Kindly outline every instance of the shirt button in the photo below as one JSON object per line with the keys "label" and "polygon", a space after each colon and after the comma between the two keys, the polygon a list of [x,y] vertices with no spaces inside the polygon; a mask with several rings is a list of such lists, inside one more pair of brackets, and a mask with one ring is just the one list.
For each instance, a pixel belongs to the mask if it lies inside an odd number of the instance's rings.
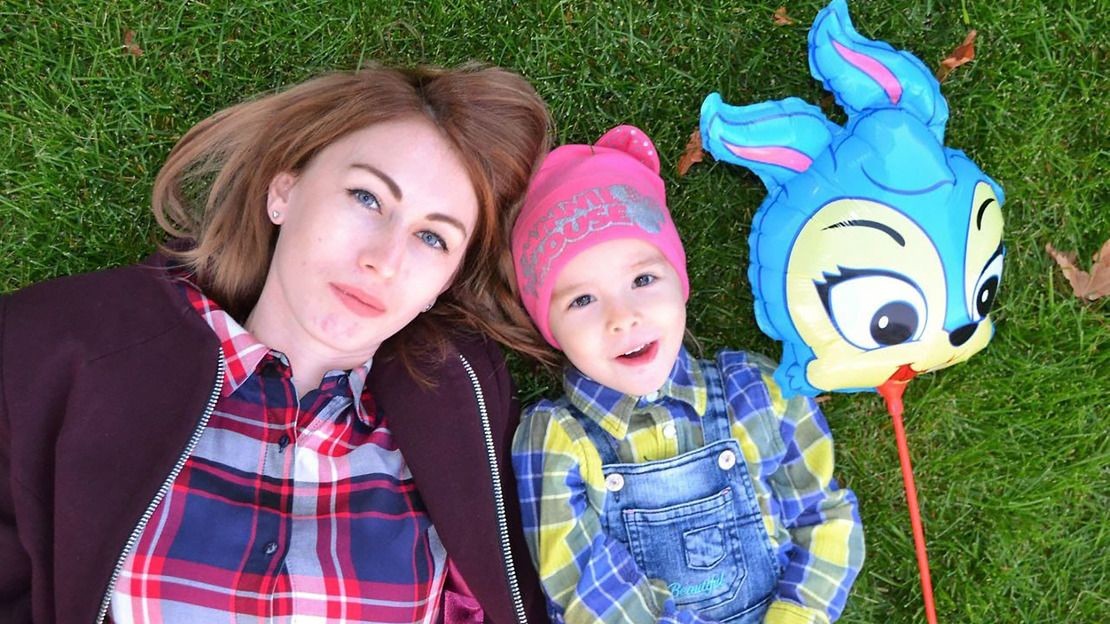
{"label": "shirt button", "polygon": [[666,423],[662,429],[662,434],[665,438],[669,439],[673,439],[677,436],[676,426],[672,423]]}
{"label": "shirt button", "polygon": [[618,473],[613,473],[606,476],[605,483],[606,489],[611,492],[619,492],[624,486],[624,479],[622,475]]}
{"label": "shirt button", "polygon": [[284,452],[290,441],[289,435],[284,434],[278,439],[279,452]]}
{"label": "shirt button", "polygon": [[270,542],[266,544],[264,551],[266,555],[272,555],[276,552],[278,548],[278,544],[275,542]]}
{"label": "shirt button", "polygon": [[723,470],[730,470],[735,464],[737,459],[735,453],[730,450],[725,450],[718,456],[718,465]]}
{"label": "shirt button", "polygon": [[644,401],[649,402],[655,402],[658,398],[658,391],[655,391],[643,396]]}

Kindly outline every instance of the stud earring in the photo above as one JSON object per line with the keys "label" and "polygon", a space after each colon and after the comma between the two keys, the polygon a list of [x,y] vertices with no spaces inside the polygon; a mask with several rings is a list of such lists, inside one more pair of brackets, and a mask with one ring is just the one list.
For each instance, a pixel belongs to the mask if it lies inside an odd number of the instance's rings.
{"label": "stud earring", "polygon": [[278,219],[281,215],[282,214],[278,211],[275,210],[271,212],[271,218],[274,220]]}
{"label": "stud earring", "polygon": [[422,313],[426,313],[427,312],[434,306],[435,302],[435,300],[434,300],[428,304],[422,311]]}

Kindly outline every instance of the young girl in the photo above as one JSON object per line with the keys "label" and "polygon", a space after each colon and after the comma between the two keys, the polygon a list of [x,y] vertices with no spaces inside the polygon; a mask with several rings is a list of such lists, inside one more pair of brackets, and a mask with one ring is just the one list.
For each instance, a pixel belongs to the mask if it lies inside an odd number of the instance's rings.
{"label": "young girl", "polygon": [[838,617],[865,555],[855,496],[834,481],[831,432],[814,401],[803,397],[784,401],[772,378],[773,362],[742,351],[722,351],[712,360],[696,360],[684,350],[685,305],[689,292],[683,247],[667,209],[655,146],[641,130],[622,125],[606,133],[595,145],[566,145],[552,151],[531,183],[511,238],[517,281],[526,308],[543,337],[570,360],[564,375],[564,396],[529,407],[513,442],[513,464],[518,477],[526,537],[556,622],[646,622],[829,623]]}

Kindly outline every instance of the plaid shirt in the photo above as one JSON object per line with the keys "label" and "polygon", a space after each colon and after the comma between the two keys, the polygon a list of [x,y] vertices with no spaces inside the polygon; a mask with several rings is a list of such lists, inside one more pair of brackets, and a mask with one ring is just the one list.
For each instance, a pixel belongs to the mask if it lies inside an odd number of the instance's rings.
{"label": "plaid shirt", "polygon": [[113,594],[110,615],[117,624],[136,622],[421,622],[435,619],[445,578],[446,555],[385,421],[377,418],[370,395],[363,390],[370,362],[349,372],[330,371],[317,388],[298,400],[285,355],[268,349],[193,286],[182,280],[182,287],[196,311],[203,316],[222,343],[225,382],[209,422],[183,468],[156,509],[125,562]]}
{"label": "plaid shirt", "polygon": [[669,379],[655,396],[633,397],[602,386],[570,367],[563,378],[565,395],[556,401],[545,400],[528,409],[513,441],[513,459],[522,505],[526,537],[556,622],[702,622],[692,610],[678,610],[663,580],[645,578],[625,546],[603,534],[599,518],[606,494],[601,458],[567,408],[571,403],[619,441],[619,456],[625,461],[645,462],[670,458],[702,446],[701,418],[707,409],[707,394],[702,367],[715,364],[721,371],[732,424],[731,431],[741,448],[769,536],[783,571],[765,620],[766,624],[827,623],[839,617],[864,558],[863,534],[854,493],[838,487],[833,475],[833,448],[830,430],[815,402],[803,396],[784,401],[773,379],[773,362],[742,352],[721,351],[715,363],[696,360],[682,350]]}

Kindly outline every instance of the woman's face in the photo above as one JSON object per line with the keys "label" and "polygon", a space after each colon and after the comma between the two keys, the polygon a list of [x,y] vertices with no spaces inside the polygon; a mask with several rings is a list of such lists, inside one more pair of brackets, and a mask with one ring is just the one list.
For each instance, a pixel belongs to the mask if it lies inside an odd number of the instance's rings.
{"label": "woman's face", "polygon": [[381,343],[401,330],[450,285],[472,239],[478,214],[477,196],[462,163],[437,129],[426,119],[411,118],[378,124],[351,134],[323,149],[300,173],[279,173],[271,183],[268,196],[269,217],[281,227],[265,286],[252,317],[265,316],[270,335],[280,331],[282,340],[320,350],[319,354],[346,360],[351,367],[372,356]]}

